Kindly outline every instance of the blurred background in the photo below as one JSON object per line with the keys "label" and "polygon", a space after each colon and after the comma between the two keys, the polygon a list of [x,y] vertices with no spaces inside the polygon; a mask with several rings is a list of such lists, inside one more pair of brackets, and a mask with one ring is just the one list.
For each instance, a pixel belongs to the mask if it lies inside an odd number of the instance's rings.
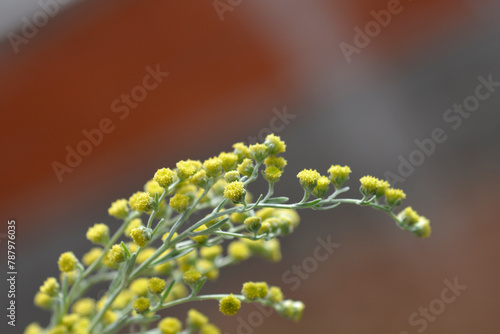
{"label": "blurred background", "polygon": [[[395,227],[385,214],[366,208],[343,206],[331,211],[303,211],[301,225],[293,234],[282,239],[283,261],[274,265],[257,259],[223,271],[220,280],[206,288],[215,292],[239,291],[242,281],[264,280],[281,286],[287,298],[303,300],[307,305],[303,320],[296,324],[273,314],[243,333],[500,333],[499,177],[500,157],[500,63],[500,3],[494,0],[344,1],[309,0],[187,1],[7,0],[0,3],[0,77],[2,174],[1,210],[4,222],[15,217],[17,229],[18,311],[16,329],[0,324],[2,333],[21,333],[25,325],[35,320],[46,326],[49,315],[31,305],[33,296],[46,277],[56,275],[58,254],[72,249],[79,257],[91,247],[84,234],[89,226],[97,222],[115,223],[106,213],[111,202],[139,190],[159,167],[174,167],[176,161],[187,158],[204,159],[230,149],[233,142],[255,142],[273,131],[286,141],[288,165],[276,193],[300,200],[302,191],[295,176],[301,168],[313,168],[325,174],[331,164],[349,164],[353,170],[348,197],[358,197],[358,179],[367,173],[379,177],[398,176],[391,182],[408,194],[405,203],[432,220],[432,238],[421,240]],[[292,291],[293,284],[282,281],[283,274],[312,256],[321,236],[341,245]],[[238,333],[239,320],[219,315],[214,301],[196,305],[227,333]],[[439,301],[447,280],[468,287],[441,310]],[[106,131],[90,148],[81,143],[87,133],[100,128]],[[255,305],[244,305],[240,319],[255,323]],[[85,151],[81,159],[66,161],[69,150]],[[437,312],[428,317],[411,315],[429,306]],[[417,142],[427,142],[427,154],[423,153]],[[188,307],[180,307],[173,312],[181,317]],[[441,142],[428,143],[437,131]],[[6,241],[2,239],[2,253],[6,254]],[[5,238],[6,222],[0,232]]]}

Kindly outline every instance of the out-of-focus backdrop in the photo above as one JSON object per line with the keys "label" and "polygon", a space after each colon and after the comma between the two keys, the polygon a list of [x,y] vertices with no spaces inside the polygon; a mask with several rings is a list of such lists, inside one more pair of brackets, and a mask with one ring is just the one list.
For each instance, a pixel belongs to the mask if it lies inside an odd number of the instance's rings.
{"label": "out-of-focus backdrop", "polygon": [[[238,291],[243,281],[265,280],[282,286],[286,297],[303,300],[307,306],[302,322],[293,323],[274,314],[259,320],[254,306],[246,305],[238,319],[220,316],[214,302],[205,302],[197,306],[227,333],[500,333],[499,199],[500,179],[500,3],[494,0],[358,0],[354,1],[296,0],[121,1],[73,0],[10,0],[0,3],[0,72],[2,187],[0,203],[2,215],[2,267],[5,271],[7,219],[17,220],[17,327],[8,327],[2,315],[1,333],[20,333],[31,320],[46,325],[49,316],[32,305],[32,298],[46,276],[57,275],[57,255],[71,249],[80,257],[92,245],[84,238],[87,227],[97,222],[117,223],[106,214],[110,202],[138,191],[159,167],[174,166],[176,161],[187,158],[204,159],[230,148],[235,141],[254,142],[273,130],[287,142],[288,166],[276,192],[298,199],[302,191],[294,175],[305,166],[325,173],[331,164],[349,164],[353,171],[349,195],[356,196],[358,179],[366,173],[388,178],[409,195],[405,202],[432,220],[432,237],[422,241],[396,228],[386,215],[364,208],[342,206],[330,212],[303,212],[300,228],[282,241],[283,261],[275,265],[257,260],[224,271],[219,281],[208,286],[209,291]],[[330,257],[293,284],[282,276],[312,255],[320,237],[341,244]],[[456,293],[441,294],[448,285],[460,285]],[[90,146],[81,143],[94,132],[94,143]],[[79,159],[71,154],[73,149],[85,153]],[[7,286],[2,281],[2,310]],[[187,310],[180,306],[174,313],[180,316]]]}

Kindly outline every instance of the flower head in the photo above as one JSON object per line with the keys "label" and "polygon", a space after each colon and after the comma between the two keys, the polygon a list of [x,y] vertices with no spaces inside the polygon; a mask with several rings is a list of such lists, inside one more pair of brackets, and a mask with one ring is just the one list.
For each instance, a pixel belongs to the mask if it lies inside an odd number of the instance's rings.
{"label": "flower head", "polygon": [[181,321],[176,318],[170,317],[169,317],[162,319],[158,324],[158,328],[162,334],[175,334],[179,333],[182,329],[182,325]]}
{"label": "flower head", "polygon": [[241,306],[241,301],[235,297],[231,294],[222,298],[221,299],[219,305],[219,309],[222,314],[232,316],[236,314],[240,308]]}
{"label": "flower head", "polygon": [[266,137],[264,144],[269,148],[269,154],[275,155],[286,151],[286,145],[284,141],[282,141],[280,137],[273,134],[271,134]]}
{"label": "flower head", "polygon": [[176,176],[174,171],[173,171],[169,168],[163,168],[158,170],[155,174],[153,179],[163,188],[167,188],[174,183],[175,179]]}
{"label": "flower head", "polygon": [[387,188],[386,190],[385,188],[385,196],[387,204],[392,207],[400,205],[401,201],[406,198],[406,195],[402,190],[398,189],[391,188]]}
{"label": "flower head", "polygon": [[221,245],[213,245],[215,246],[207,247],[201,247],[200,252],[201,257],[203,257],[205,259],[212,261],[223,252],[223,249]]}
{"label": "flower head", "polygon": [[389,183],[387,181],[381,180],[372,176],[365,176],[360,179],[360,181],[361,185],[360,190],[363,195],[368,196],[377,195],[375,196],[379,197],[384,194],[385,190],[389,187]]}
{"label": "flower head", "polygon": [[[199,244],[203,244],[204,243],[209,239],[209,235],[207,234],[203,235],[199,235],[191,237],[189,238]],[[203,231],[207,229],[207,226],[204,224],[193,230],[193,232],[198,232]]]}
{"label": "flower head", "polygon": [[153,277],[149,279],[148,284],[148,288],[150,292],[154,294],[158,294],[162,292],[165,288],[165,281],[162,279],[157,277]]}
{"label": "flower head", "polygon": [[213,324],[209,323],[202,326],[200,333],[203,334],[221,334],[221,332],[219,328]]}
{"label": "flower head", "polygon": [[127,216],[129,211],[127,199],[118,199],[112,203],[110,208],[108,210],[109,215],[110,215],[118,219],[125,219]]}
{"label": "flower head", "polygon": [[181,180],[183,180],[187,179],[196,173],[201,167],[201,163],[200,161],[188,160],[179,161],[176,165],[177,169],[177,174]]}
{"label": "flower head", "polygon": [[125,236],[131,238],[131,231],[136,228],[140,226],[142,226],[142,220],[139,218],[134,218],[136,219],[132,219],[127,226],[124,232]]}
{"label": "flower head", "polygon": [[305,306],[302,302],[298,301],[286,300],[282,303],[282,315],[285,317],[295,321],[299,321],[301,319]]}
{"label": "flower head", "polygon": [[148,289],[149,280],[145,278],[139,278],[137,279],[136,279],[131,283],[129,288],[132,293],[133,293],[137,296],[143,296],[147,295],[149,288]]}
{"label": "flower head", "polygon": [[95,226],[89,228],[86,234],[87,239],[91,241],[92,243],[102,245],[107,243],[109,236],[109,229],[107,225],[100,223],[98,224],[93,225]]}
{"label": "flower head", "polygon": [[152,198],[154,198],[154,197],[157,193],[160,197],[164,191],[164,188],[159,185],[156,181],[152,179],[145,183],[144,188],[145,192],[149,193]]}
{"label": "flower head", "polygon": [[238,161],[238,156],[233,153],[229,153],[223,152],[219,154],[219,159],[221,159],[222,163],[222,168],[227,172],[235,169],[237,165]]}
{"label": "flower head", "polygon": [[120,263],[126,260],[127,255],[125,251],[121,245],[120,245],[114,244],[116,245],[113,245],[109,252],[109,256],[111,260],[117,263]]}
{"label": "flower head", "polygon": [[191,285],[197,284],[201,279],[202,278],[202,274],[198,271],[194,269],[192,269],[187,271],[186,271],[183,276],[183,278],[186,283],[186,284]]}
{"label": "flower head", "polygon": [[224,192],[224,197],[230,200],[234,203],[241,203],[245,198],[246,193],[243,182],[237,181],[235,181],[230,183],[225,187]]}
{"label": "flower head", "polygon": [[181,213],[185,212],[189,206],[189,198],[188,196],[184,194],[177,193],[171,198],[170,199],[170,205],[174,211]]}
{"label": "flower head", "polygon": [[246,158],[250,158],[248,146],[241,142],[239,142],[234,144],[233,143],[234,152],[238,157],[239,161],[241,161]]}
{"label": "flower head", "polygon": [[199,329],[203,326],[208,323],[209,319],[203,314],[195,309],[191,309],[188,311],[187,318],[187,322],[189,326],[195,329]]}
{"label": "flower head", "polygon": [[351,172],[351,170],[349,166],[332,165],[329,169],[328,171],[330,175],[330,179],[332,183],[335,187],[337,189],[341,188],[344,183],[349,179],[349,175]]}
{"label": "flower head", "polygon": [[268,156],[264,161],[264,162],[267,167],[273,166],[278,168],[282,171],[287,164],[287,161],[282,157],[272,156]]}
{"label": "flower head", "polygon": [[208,176],[211,177],[218,177],[222,170],[222,160],[219,158],[215,157],[207,159],[203,162],[203,166],[206,171]]}
{"label": "flower head", "polygon": [[250,155],[255,161],[260,162],[264,160],[269,153],[268,152],[268,147],[264,144],[253,144],[255,145],[250,145],[249,148]]}
{"label": "flower head", "polygon": [[226,181],[226,182],[230,183],[235,181],[239,181],[240,179],[240,174],[238,171],[234,170],[225,173],[224,178]]}
{"label": "flower head", "polygon": [[41,308],[45,309],[49,309],[53,304],[53,298],[50,296],[46,294],[41,292],[37,292],[35,295],[34,300],[34,305]]}
{"label": "flower head", "polygon": [[247,259],[250,257],[251,253],[248,247],[245,243],[238,241],[232,241],[228,246],[228,255],[232,257],[234,259],[238,261],[242,261]]}
{"label": "flower head", "polygon": [[96,308],[96,304],[94,299],[90,298],[83,298],[78,300],[73,304],[72,308],[72,312],[73,312],[83,317],[87,317],[92,315],[95,312]]}
{"label": "flower head", "polygon": [[246,228],[249,232],[255,232],[259,230],[261,228],[262,220],[260,217],[252,216],[254,217],[249,217],[244,220],[244,224]]}
{"label": "flower head", "polygon": [[322,176],[318,179],[316,187],[314,188],[312,193],[314,197],[321,198],[325,197],[325,196],[328,191],[330,183],[330,181],[326,176]]}
{"label": "flower head", "polygon": [[153,199],[151,195],[147,192],[136,192],[136,193],[132,195],[129,199],[129,206],[133,209],[139,212],[146,212],[152,210],[153,206]]}
{"label": "flower head", "polygon": [[278,182],[283,172],[282,170],[275,166],[267,166],[264,172],[264,177],[268,182],[273,183]]}
{"label": "flower head", "polygon": [[317,183],[321,176],[316,170],[309,169],[309,170],[305,169],[303,170],[297,174],[297,178],[299,178],[300,183],[303,188],[307,191],[311,191],[316,187]]}
{"label": "flower head", "polygon": [[74,254],[71,252],[66,252],[62,254],[61,254],[58,261],[58,265],[61,272],[70,272],[76,269],[76,268],[78,261]]}
{"label": "flower head", "polygon": [[254,300],[260,298],[264,298],[267,296],[268,292],[268,287],[267,283],[263,282],[248,282],[243,284],[242,293],[247,299]]}
{"label": "flower head", "polygon": [[148,299],[144,297],[140,297],[133,302],[133,307],[136,312],[140,314],[143,314],[149,311],[150,305],[149,299]]}
{"label": "flower head", "polygon": [[269,290],[269,294],[268,296],[271,301],[275,303],[280,303],[282,302],[284,297],[282,292],[280,288],[276,286],[271,286]]}
{"label": "flower head", "polygon": [[151,230],[143,226],[138,227],[131,230],[130,234],[134,241],[138,246],[143,247],[151,240]]}
{"label": "flower head", "polygon": [[203,169],[201,169],[192,176],[190,176],[192,177],[188,180],[192,183],[197,186],[201,188],[204,188],[208,183],[208,179],[207,172]]}
{"label": "flower head", "polygon": [[247,158],[246,158],[237,166],[237,170],[241,175],[246,176],[251,176],[253,172],[254,168],[253,162],[251,159]]}
{"label": "flower head", "polygon": [[52,277],[50,277],[45,280],[44,284],[40,287],[40,292],[44,293],[50,296],[56,296],[58,293],[60,288],[56,278]]}

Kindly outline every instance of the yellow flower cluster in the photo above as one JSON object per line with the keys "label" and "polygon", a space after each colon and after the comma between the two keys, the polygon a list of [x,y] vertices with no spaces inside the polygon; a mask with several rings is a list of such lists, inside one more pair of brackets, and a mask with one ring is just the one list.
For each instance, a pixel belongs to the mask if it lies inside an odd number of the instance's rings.
{"label": "yellow flower cluster", "polygon": [[320,172],[319,174],[316,170],[308,169],[310,170],[305,169],[303,170],[297,174],[297,178],[299,178],[300,183],[303,188],[308,192],[312,191],[316,186],[318,181],[321,177]]}

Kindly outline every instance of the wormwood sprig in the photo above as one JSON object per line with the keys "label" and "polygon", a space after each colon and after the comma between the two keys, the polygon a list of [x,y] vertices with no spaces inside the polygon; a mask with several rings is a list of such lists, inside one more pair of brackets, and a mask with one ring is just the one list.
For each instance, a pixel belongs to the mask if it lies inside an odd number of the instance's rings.
{"label": "wormwood sprig", "polygon": [[[234,144],[232,152],[223,152],[202,162],[197,160],[184,160],[177,163],[175,169],[160,168],[146,184],[143,190],[131,195],[129,199],[119,199],[111,204],[108,213],[122,223],[111,237],[109,225],[102,223],[95,224],[86,232],[87,239],[95,245],[79,259],[71,252],[65,252],[59,257],[60,278],[50,277],[44,282],[34,299],[35,305],[52,312],[51,322],[44,328],[34,322],[26,328],[25,334],[107,334],[118,333],[131,324],[137,324],[142,333],[159,334],[192,333],[217,334],[221,331],[203,314],[192,308],[188,313],[184,327],[179,319],[167,316],[162,319],[158,312],[178,305],[195,301],[212,300],[218,301],[220,311],[227,316],[235,315],[244,303],[258,303],[274,308],[284,317],[297,321],[303,315],[304,305],[301,301],[285,300],[281,288],[262,282],[243,282],[241,294],[201,294],[206,281],[216,281],[222,268],[242,262],[253,256],[276,262],[282,258],[278,237],[290,234],[298,227],[300,220],[297,211],[301,209],[330,210],[344,203],[370,207],[387,213],[399,227],[421,238],[429,237],[431,231],[429,221],[409,207],[397,213],[396,209],[407,196],[402,190],[391,188],[389,183],[371,176],[365,176],[360,179],[360,198],[339,198],[350,189],[345,185],[352,171],[348,166],[332,165],[325,176],[312,169],[305,169],[296,174],[304,193],[300,201],[291,203],[288,197],[272,197],[288,162],[280,155],[286,151],[286,146],[279,136],[269,135],[263,143],[247,146],[242,143]],[[254,199],[248,188],[260,175],[268,182],[268,190]],[[107,286],[107,292],[98,300],[84,296],[95,285]],[[195,213],[203,218],[193,219]]]}

